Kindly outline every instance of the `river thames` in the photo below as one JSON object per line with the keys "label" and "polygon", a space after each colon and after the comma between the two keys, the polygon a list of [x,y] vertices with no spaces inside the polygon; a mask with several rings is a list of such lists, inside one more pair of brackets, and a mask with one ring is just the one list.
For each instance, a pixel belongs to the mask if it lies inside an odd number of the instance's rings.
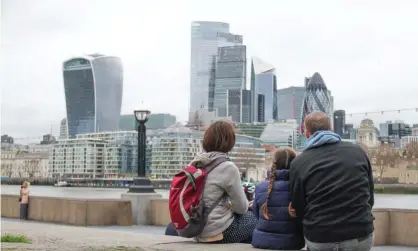
{"label": "river thames", "polygon": [[[30,194],[35,196],[60,197],[86,199],[121,199],[121,194],[128,191],[127,189],[113,188],[84,188],[64,187],[42,186],[30,186]],[[414,209],[418,209],[418,195],[382,194],[375,194],[375,208],[391,208]],[[1,194],[6,194],[19,195],[20,185],[1,185]],[[155,190],[162,195],[162,198],[168,198],[168,190]]]}

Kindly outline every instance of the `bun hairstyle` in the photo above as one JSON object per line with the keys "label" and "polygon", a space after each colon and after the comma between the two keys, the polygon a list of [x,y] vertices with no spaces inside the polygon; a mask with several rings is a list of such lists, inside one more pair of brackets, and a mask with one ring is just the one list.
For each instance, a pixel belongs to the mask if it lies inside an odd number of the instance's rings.
{"label": "bun hairstyle", "polygon": [[290,166],[291,161],[296,157],[296,153],[293,149],[287,148],[281,148],[283,149],[278,149],[274,154],[273,162],[271,167],[269,181],[269,182],[266,201],[261,207],[262,212],[264,217],[269,220],[272,216],[268,214],[268,208],[267,206],[273,186],[276,177],[276,170],[281,170],[285,169],[288,170]]}

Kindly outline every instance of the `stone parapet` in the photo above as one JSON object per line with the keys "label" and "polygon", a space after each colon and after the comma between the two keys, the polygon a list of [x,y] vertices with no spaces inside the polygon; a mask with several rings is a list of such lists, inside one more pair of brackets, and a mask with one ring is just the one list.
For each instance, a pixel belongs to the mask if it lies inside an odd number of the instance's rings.
{"label": "stone parapet", "polygon": [[[49,222],[71,225],[84,226],[103,226],[107,225],[132,226],[132,209],[130,200],[110,199],[76,199],[64,198],[46,197],[30,196],[29,205],[28,219],[36,221]],[[18,201],[19,196],[15,195],[5,195],[1,194],[1,216],[9,218],[19,218],[20,209],[20,205]]]}
{"label": "stone parapet", "polygon": [[[401,245],[418,247],[418,210],[398,209],[374,209],[373,213],[375,217],[375,245],[379,246],[390,245]],[[170,218],[167,199],[151,200],[152,208],[152,225],[166,226],[170,222]]]}

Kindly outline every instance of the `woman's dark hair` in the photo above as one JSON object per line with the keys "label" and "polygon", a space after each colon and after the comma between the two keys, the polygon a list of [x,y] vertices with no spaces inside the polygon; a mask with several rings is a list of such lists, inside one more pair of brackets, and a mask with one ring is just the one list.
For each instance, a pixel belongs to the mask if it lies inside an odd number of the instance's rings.
{"label": "woman's dark hair", "polygon": [[288,148],[284,148],[282,149],[278,149],[274,154],[272,166],[270,171],[269,184],[267,194],[266,201],[261,207],[262,212],[264,217],[269,220],[271,216],[268,213],[268,208],[267,206],[271,191],[272,191],[273,185],[275,180],[276,170],[289,169],[291,161],[296,157],[296,152],[292,149]]}
{"label": "woman's dark hair", "polygon": [[226,153],[230,152],[233,147],[234,147],[236,138],[234,126],[231,122],[227,121],[216,121],[207,128],[204,134],[202,144],[203,149],[207,152],[212,152],[214,151]]}

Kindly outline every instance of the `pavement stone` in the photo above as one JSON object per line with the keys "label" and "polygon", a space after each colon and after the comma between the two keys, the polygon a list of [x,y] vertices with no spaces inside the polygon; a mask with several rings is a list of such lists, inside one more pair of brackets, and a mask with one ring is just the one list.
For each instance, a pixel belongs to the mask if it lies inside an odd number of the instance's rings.
{"label": "pavement stone", "polygon": [[[146,251],[161,251],[165,250],[182,251],[241,250],[239,251],[255,250],[251,245],[245,244],[199,244],[184,238],[160,235],[141,233],[130,231],[113,229],[69,226],[50,224],[27,221],[2,220],[1,225],[2,233],[19,234],[23,234],[32,240],[32,244],[6,243],[2,243],[2,250],[12,251],[29,250],[43,250],[47,251],[58,250],[66,251],[71,250],[94,251],[129,251],[133,250]],[[375,247],[372,251],[418,251],[418,248],[408,247]]]}

